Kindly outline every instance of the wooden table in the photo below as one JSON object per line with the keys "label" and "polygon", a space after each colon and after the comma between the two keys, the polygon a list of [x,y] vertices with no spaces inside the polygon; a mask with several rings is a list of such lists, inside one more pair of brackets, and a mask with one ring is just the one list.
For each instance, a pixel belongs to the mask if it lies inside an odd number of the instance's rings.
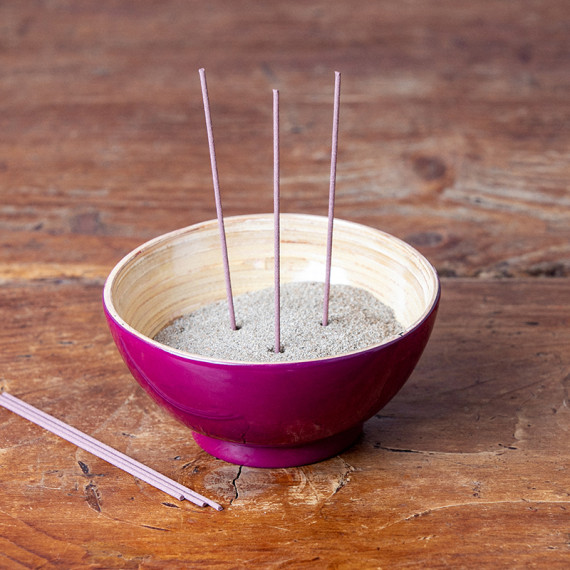
{"label": "wooden table", "polygon": [[[0,387],[225,505],[222,513],[180,502],[9,412],[0,408],[0,568],[391,568],[395,567],[514,568],[567,568],[570,563],[570,276],[570,130],[570,15],[566,0],[456,2],[452,0],[317,2],[66,1],[0,3],[0,271],[2,319]],[[111,267],[137,244],[165,232],[215,216],[198,73],[200,66],[207,67],[225,215],[271,211],[271,88],[281,90],[283,211],[326,214],[334,69],[342,70],[343,78],[336,216],[387,230],[414,245],[433,262],[442,277],[442,307],[431,342],[411,379],[389,405],[367,423],[363,439],[339,457],[301,468],[265,470],[230,465],[201,452],[186,429],[157,408],[134,382],[119,357],[104,322],[100,300],[102,285]]]}

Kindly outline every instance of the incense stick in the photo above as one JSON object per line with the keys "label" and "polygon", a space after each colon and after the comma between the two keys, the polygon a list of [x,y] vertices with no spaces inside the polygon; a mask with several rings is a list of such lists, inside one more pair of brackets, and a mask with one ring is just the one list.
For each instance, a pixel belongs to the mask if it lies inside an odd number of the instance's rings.
{"label": "incense stick", "polygon": [[274,173],[273,177],[274,189],[274,259],[275,323],[275,342],[274,349],[276,354],[281,351],[280,340],[280,178],[279,135],[279,90],[273,90],[273,139],[274,161]]}
{"label": "incense stick", "polygon": [[329,190],[328,219],[326,261],[326,268],[324,294],[323,313],[322,326],[328,326],[330,287],[330,280],[332,257],[332,250],[333,228],[336,175],[338,140],[338,133],[341,73],[337,71],[335,75],[334,102],[331,153],[330,183]]}
{"label": "incense stick", "polygon": [[205,68],[199,70],[207,131],[213,183],[216,208],[222,252],[225,282],[230,321],[230,325],[233,330],[237,330],[235,315],[228,258],[226,237],[225,232],[221,199],[216,156],[209,100],[206,79]]}
{"label": "incense stick", "polygon": [[87,451],[157,488],[179,500],[188,500],[201,507],[209,505],[218,510],[224,509],[220,505],[137,461],[46,413],[3,391],[0,395],[0,405]]}

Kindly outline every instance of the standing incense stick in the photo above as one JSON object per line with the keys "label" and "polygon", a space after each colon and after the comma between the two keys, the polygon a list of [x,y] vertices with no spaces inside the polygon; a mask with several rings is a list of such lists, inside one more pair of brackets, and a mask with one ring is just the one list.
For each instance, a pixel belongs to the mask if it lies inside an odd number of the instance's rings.
{"label": "standing incense stick", "polygon": [[210,156],[216,208],[222,251],[226,291],[230,320],[230,325],[233,330],[237,330],[235,315],[230,275],[225,231],[219,184],[218,173],[215,149],[210,109],[206,79],[205,70],[206,69],[202,68],[199,70],[208,138]]}
{"label": "standing incense stick", "polygon": [[274,349],[276,354],[280,352],[281,348],[280,343],[280,172],[279,149],[279,90],[273,90],[273,139],[274,161],[274,174],[273,178],[274,188],[274,292],[275,298],[274,302],[275,306],[275,342]]}
{"label": "standing incense stick", "polygon": [[327,245],[326,256],[326,269],[324,293],[323,314],[322,325],[327,327],[328,323],[330,288],[330,280],[332,257],[332,245],[333,231],[334,209],[336,178],[337,151],[338,145],[338,133],[340,93],[341,74],[337,71],[335,76],[334,102],[332,136],[329,197],[328,214]]}

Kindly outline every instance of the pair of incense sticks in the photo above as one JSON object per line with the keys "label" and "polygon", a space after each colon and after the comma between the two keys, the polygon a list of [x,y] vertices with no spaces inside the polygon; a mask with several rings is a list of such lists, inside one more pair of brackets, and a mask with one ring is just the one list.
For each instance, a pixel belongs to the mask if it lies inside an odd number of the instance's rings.
{"label": "pair of incense sticks", "polygon": [[179,500],[187,500],[201,507],[210,506],[217,510],[223,510],[222,506],[150,468],[138,462],[124,454],[42,411],[3,391],[0,395],[0,405],[4,407],[100,458],[108,462],[170,495]]}
{"label": "pair of incense sticks", "polygon": [[[274,352],[280,352],[280,239],[280,173],[279,142],[279,90],[273,90],[273,135],[274,169],[273,183],[274,189],[274,277],[275,311],[275,335]],[[205,71],[202,67],[199,71],[208,138],[217,217],[221,242],[226,292],[230,318],[230,325],[233,330],[237,328],[236,324],[226,241],[221,200],[216,155]],[[326,253],[322,326],[328,325],[331,265],[332,259],[332,246],[338,141],[338,134],[341,72],[336,71],[335,76],[334,101],[331,156]]]}

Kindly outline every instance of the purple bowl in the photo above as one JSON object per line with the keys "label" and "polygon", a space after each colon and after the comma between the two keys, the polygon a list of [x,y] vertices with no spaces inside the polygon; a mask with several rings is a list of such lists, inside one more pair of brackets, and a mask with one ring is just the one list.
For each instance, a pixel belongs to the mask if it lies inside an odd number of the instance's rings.
{"label": "purple bowl", "polygon": [[[179,351],[152,340],[156,333],[180,315],[225,297],[225,290],[217,224],[212,220],[160,236],[131,252],[114,268],[106,282],[103,295],[105,312],[113,338],[132,375],[158,404],[192,429],[196,442],[210,454],[236,464],[260,467],[285,467],[307,464],[333,456],[349,446],[360,434],[364,423],[391,400],[411,374],[426,345],[436,317],[440,291],[437,274],[427,260],[407,244],[383,232],[357,224],[335,219],[332,282],[362,287],[390,306],[406,330],[401,337],[357,351],[326,358],[290,362],[262,363],[219,360]],[[225,222],[234,295],[273,285],[272,215],[228,217]],[[285,213],[281,217],[281,281],[323,281],[327,218]]]}

